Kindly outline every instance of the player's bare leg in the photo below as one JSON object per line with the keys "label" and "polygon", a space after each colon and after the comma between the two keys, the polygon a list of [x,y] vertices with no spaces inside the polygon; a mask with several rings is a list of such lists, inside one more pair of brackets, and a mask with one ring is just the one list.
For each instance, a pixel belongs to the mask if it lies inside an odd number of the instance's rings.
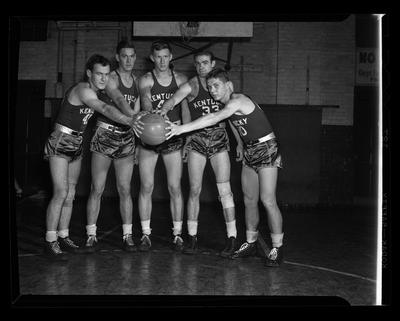
{"label": "player's bare leg", "polygon": [[236,248],[236,241],[237,233],[235,215],[235,207],[233,199],[233,195],[231,191],[230,180],[230,174],[231,168],[229,155],[227,151],[223,151],[214,155],[210,160],[215,176],[217,185],[219,192],[219,197],[222,205],[223,211],[226,227],[227,239],[225,247],[220,254],[224,257],[228,257],[231,256]]}
{"label": "player's bare leg", "polygon": [[188,151],[188,173],[189,177],[190,189],[189,195],[187,203],[187,211],[188,219],[187,217],[188,239],[188,243],[185,247],[183,251],[186,254],[193,254],[197,252],[197,241],[198,219],[200,208],[200,195],[202,188],[203,175],[207,160],[206,157],[194,151]]}
{"label": "player's bare leg", "polygon": [[127,157],[119,159],[114,160],[114,165],[116,181],[117,190],[119,195],[119,205],[122,222],[122,229],[123,249],[127,251],[135,251],[136,249],[133,241],[132,232],[132,223],[133,205],[131,193],[131,183],[134,165],[134,156],[132,155]]}
{"label": "player's bare leg", "polygon": [[252,169],[244,165],[242,167],[241,179],[243,195],[244,199],[245,211],[246,233],[246,241],[240,247],[231,257],[234,258],[240,258],[250,256],[256,254],[257,247],[256,243],[258,236],[259,212],[258,206],[259,194],[259,178],[257,173]]}
{"label": "player's bare leg", "polygon": [[141,222],[142,234],[141,244],[139,246],[139,251],[148,251],[151,247],[151,242],[150,238],[151,230],[150,226],[152,206],[152,194],[154,186],[154,173],[158,158],[158,154],[153,151],[138,147],[139,149],[138,157],[139,163],[140,187],[138,201],[139,214]]}
{"label": "player's bare leg", "polygon": [[181,150],[179,150],[174,152],[162,155],[163,159],[165,165],[167,177],[168,189],[170,196],[170,209],[172,217],[173,227],[173,240],[174,248],[178,251],[182,250],[183,244],[183,240],[181,236],[182,232],[183,214],[183,199],[181,187],[181,181],[183,164]]}

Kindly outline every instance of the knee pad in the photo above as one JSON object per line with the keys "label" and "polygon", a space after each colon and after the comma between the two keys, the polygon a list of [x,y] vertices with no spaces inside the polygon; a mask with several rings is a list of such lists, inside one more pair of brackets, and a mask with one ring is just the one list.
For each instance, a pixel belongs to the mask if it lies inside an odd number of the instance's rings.
{"label": "knee pad", "polygon": [[223,208],[225,209],[234,207],[233,194],[231,191],[230,183],[228,182],[224,182],[222,183],[217,183],[217,187],[219,194],[219,199],[221,202]]}

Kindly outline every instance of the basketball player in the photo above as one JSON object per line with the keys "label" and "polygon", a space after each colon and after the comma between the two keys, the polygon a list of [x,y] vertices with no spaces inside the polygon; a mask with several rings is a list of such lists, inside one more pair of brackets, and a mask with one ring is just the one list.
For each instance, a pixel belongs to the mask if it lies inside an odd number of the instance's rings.
{"label": "basketball player", "polygon": [[244,158],[241,176],[242,188],[244,196],[246,228],[246,241],[231,255],[232,259],[256,255],[256,242],[258,235],[259,214],[258,207],[258,199],[262,202],[268,214],[268,223],[271,234],[272,247],[264,262],[268,266],[279,266],[283,259],[282,244],[283,246],[282,215],[277,205],[275,192],[277,182],[278,168],[282,167],[280,154],[278,150],[277,141],[270,123],[262,109],[249,97],[243,94],[234,92],[232,83],[227,72],[221,69],[217,69],[210,72],[207,76],[207,85],[210,93],[214,100],[224,103],[225,107],[219,111],[201,117],[192,122],[179,126],[170,122],[170,132],[166,134],[168,139],[176,135],[214,125],[228,118],[238,131],[243,143]]}
{"label": "basketball player", "polygon": [[133,118],[122,113],[116,108],[98,99],[97,91],[105,89],[109,78],[110,62],[105,57],[95,54],[90,57],[86,63],[84,79],[67,90],[61,105],[55,124],[54,130],[50,135],[45,146],[44,157],[49,160],[50,169],[53,185],[53,194],[48,206],[46,218],[45,253],[52,258],[63,258],[64,251],[75,252],[78,247],[69,237],[69,226],[76,186],[80,172],[82,156],[82,150],[83,134],[87,126],[88,121],[92,115],[96,111],[123,125],[129,125],[133,124]]}
{"label": "basketball player", "polygon": [[[228,152],[230,149],[228,136],[225,128],[226,124],[223,120],[211,126],[193,132],[186,146],[188,150],[188,167],[190,187],[190,191],[187,206],[188,219],[187,224],[189,239],[188,245],[184,247],[183,253],[189,254],[193,254],[197,252],[197,235],[198,219],[200,207],[200,195],[202,187],[202,179],[207,160],[209,159],[215,175],[217,188],[222,206],[226,224],[227,240],[226,245],[220,254],[222,257],[228,257],[233,254],[235,247],[235,243],[237,234],[235,216],[235,207],[231,190],[230,181],[230,160]],[[206,78],[207,74],[215,67],[216,62],[212,52],[208,51],[198,53],[194,55],[194,64],[196,69],[197,75],[182,85],[176,93],[163,104],[160,114],[164,115],[171,110],[184,99],[187,99],[192,121],[210,113],[214,113],[223,108],[223,104],[214,100],[209,93],[207,89]]]}
{"label": "basketball player", "polygon": [[[138,155],[139,165],[139,172],[141,181],[138,204],[142,230],[143,235],[139,247],[139,251],[148,251],[151,247],[151,229],[150,225],[152,206],[152,195],[154,184],[154,174],[156,165],[159,155],[161,155],[166,169],[168,188],[170,196],[170,209],[172,217],[173,227],[173,248],[178,251],[181,251],[183,247],[182,231],[183,209],[183,198],[181,188],[182,164],[182,148],[184,144],[183,138],[179,137],[155,146],[146,145],[142,142],[139,143],[139,151]],[[152,44],[150,58],[154,65],[153,70],[143,75],[139,80],[139,87],[141,102],[141,108],[145,111],[156,111],[161,108],[165,100],[169,99],[176,91],[180,85],[187,81],[187,77],[180,73],[173,71],[170,67],[170,62],[172,58],[172,53],[169,43],[162,41],[157,41]],[[179,125],[182,124],[182,120],[188,121],[188,115],[187,104],[184,100],[177,108],[167,114],[170,121]]]}
{"label": "basketball player", "polygon": [[[111,163],[114,165],[117,191],[119,195],[119,206],[122,222],[122,249],[131,252],[136,250],[132,235],[132,213],[133,207],[131,193],[131,181],[134,165],[135,143],[134,130],[140,133],[140,126],[131,127],[119,124],[99,113],[90,146],[92,154],[91,164],[92,178],[91,189],[87,205],[87,223],[86,228],[87,240],[83,250],[90,253],[96,250],[97,241],[96,234],[97,228],[96,224],[100,210],[101,198],[105,187],[107,176]],[[126,115],[132,117],[140,111],[140,102],[136,78],[132,72],[136,58],[136,50],[133,43],[123,40],[117,44],[115,58],[118,63],[118,68],[110,73],[109,80],[104,91],[99,91],[99,99],[116,106]]]}

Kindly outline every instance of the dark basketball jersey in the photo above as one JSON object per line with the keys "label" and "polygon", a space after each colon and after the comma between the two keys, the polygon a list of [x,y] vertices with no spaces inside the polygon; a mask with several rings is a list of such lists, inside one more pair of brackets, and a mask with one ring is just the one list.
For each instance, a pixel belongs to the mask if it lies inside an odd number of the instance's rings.
{"label": "dark basketball jersey", "polygon": [[[172,97],[173,94],[177,91],[178,87],[174,74],[172,71],[172,80],[169,86],[165,86],[160,85],[152,70],[151,73],[154,81],[154,85],[151,89],[151,98],[152,106],[153,110],[157,110],[162,108],[163,103],[167,100]],[[181,121],[181,105],[179,104],[173,108],[175,109],[170,110],[167,114],[167,116],[171,122]]]}
{"label": "dark basketball jersey", "polygon": [[93,115],[94,111],[93,109],[83,104],[78,106],[70,104],[68,100],[68,96],[74,86],[72,86],[67,90],[61,103],[60,109],[55,122],[64,126],[70,128],[75,131],[84,132],[84,131],[91,116]]}
{"label": "dark basketball jersey", "polygon": [[192,101],[188,102],[188,105],[191,117],[191,121],[192,121],[210,113],[216,112],[223,108],[223,104],[214,100],[206,89],[202,85],[198,76],[197,77],[199,88],[198,93],[196,97]]}
{"label": "dark basketball jersey", "polygon": [[255,106],[254,110],[248,115],[237,115],[235,114],[231,115],[229,119],[238,131],[243,141],[246,143],[252,140],[260,138],[269,134],[273,131],[272,127],[267,117],[264,112],[259,106],[258,104],[254,102],[251,98],[247,96],[254,104]]}
{"label": "dark basketball jersey", "polygon": [[[119,83],[118,88],[132,109],[134,108],[135,103],[139,96],[139,94],[135,80],[130,88],[124,86],[120,74],[116,71],[118,77]],[[104,114],[97,113],[97,119],[101,121],[109,124],[115,126],[128,130],[130,128],[128,125],[124,125],[116,122],[103,115]],[[111,98],[107,95],[105,91],[98,91],[98,98],[108,104],[114,106],[118,108]]]}
{"label": "dark basketball jersey", "polygon": [[133,81],[132,86],[128,88],[123,83],[120,75],[118,71],[116,70],[117,76],[118,74],[119,84],[119,89],[122,94],[132,109],[134,109],[134,107],[135,103],[139,96],[139,92],[135,81]]}

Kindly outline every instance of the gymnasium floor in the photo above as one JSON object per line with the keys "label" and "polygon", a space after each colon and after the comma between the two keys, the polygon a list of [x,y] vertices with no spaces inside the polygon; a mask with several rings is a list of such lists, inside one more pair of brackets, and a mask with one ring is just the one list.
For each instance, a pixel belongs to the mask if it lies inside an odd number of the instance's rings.
{"label": "gymnasium floor", "polygon": [[[225,243],[225,228],[220,204],[201,204],[198,235],[200,252],[193,256],[173,252],[171,248],[171,221],[168,202],[154,201],[152,219],[153,250],[148,253],[128,253],[121,250],[121,229],[117,198],[104,198],[98,222],[98,237],[100,249],[96,254],[70,254],[66,262],[53,262],[42,256],[46,208],[49,197],[41,195],[33,195],[17,201],[15,209],[17,236],[12,243],[15,247],[14,260],[14,280],[23,299],[46,300],[47,306],[83,305],[88,304],[108,304],[185,306],[200,304],[205,306],[226,305],[240,306],[244,305],[317,304],[319,299],[328,298],[327,304],[346,304],[359,306],[376,305],[376,212],[366,206],[335,208],[297,208],[281,207],[284,219],[284,264],[279,268],[264,268],[262,256],[236,260],[225,259],[216,255]],[[79,244],[84,244],[86,219],[85,214],[86,198],[76,197],[70,230],[70,237]],[[243,206],[238,204],[236,208],[239,244],[243,243],[245,235]],[[137,242],[141,236],[137,207],[134,208],[134,237]],[[268,233],[265,212],[261,211],[261,233],[266,241]]]}

